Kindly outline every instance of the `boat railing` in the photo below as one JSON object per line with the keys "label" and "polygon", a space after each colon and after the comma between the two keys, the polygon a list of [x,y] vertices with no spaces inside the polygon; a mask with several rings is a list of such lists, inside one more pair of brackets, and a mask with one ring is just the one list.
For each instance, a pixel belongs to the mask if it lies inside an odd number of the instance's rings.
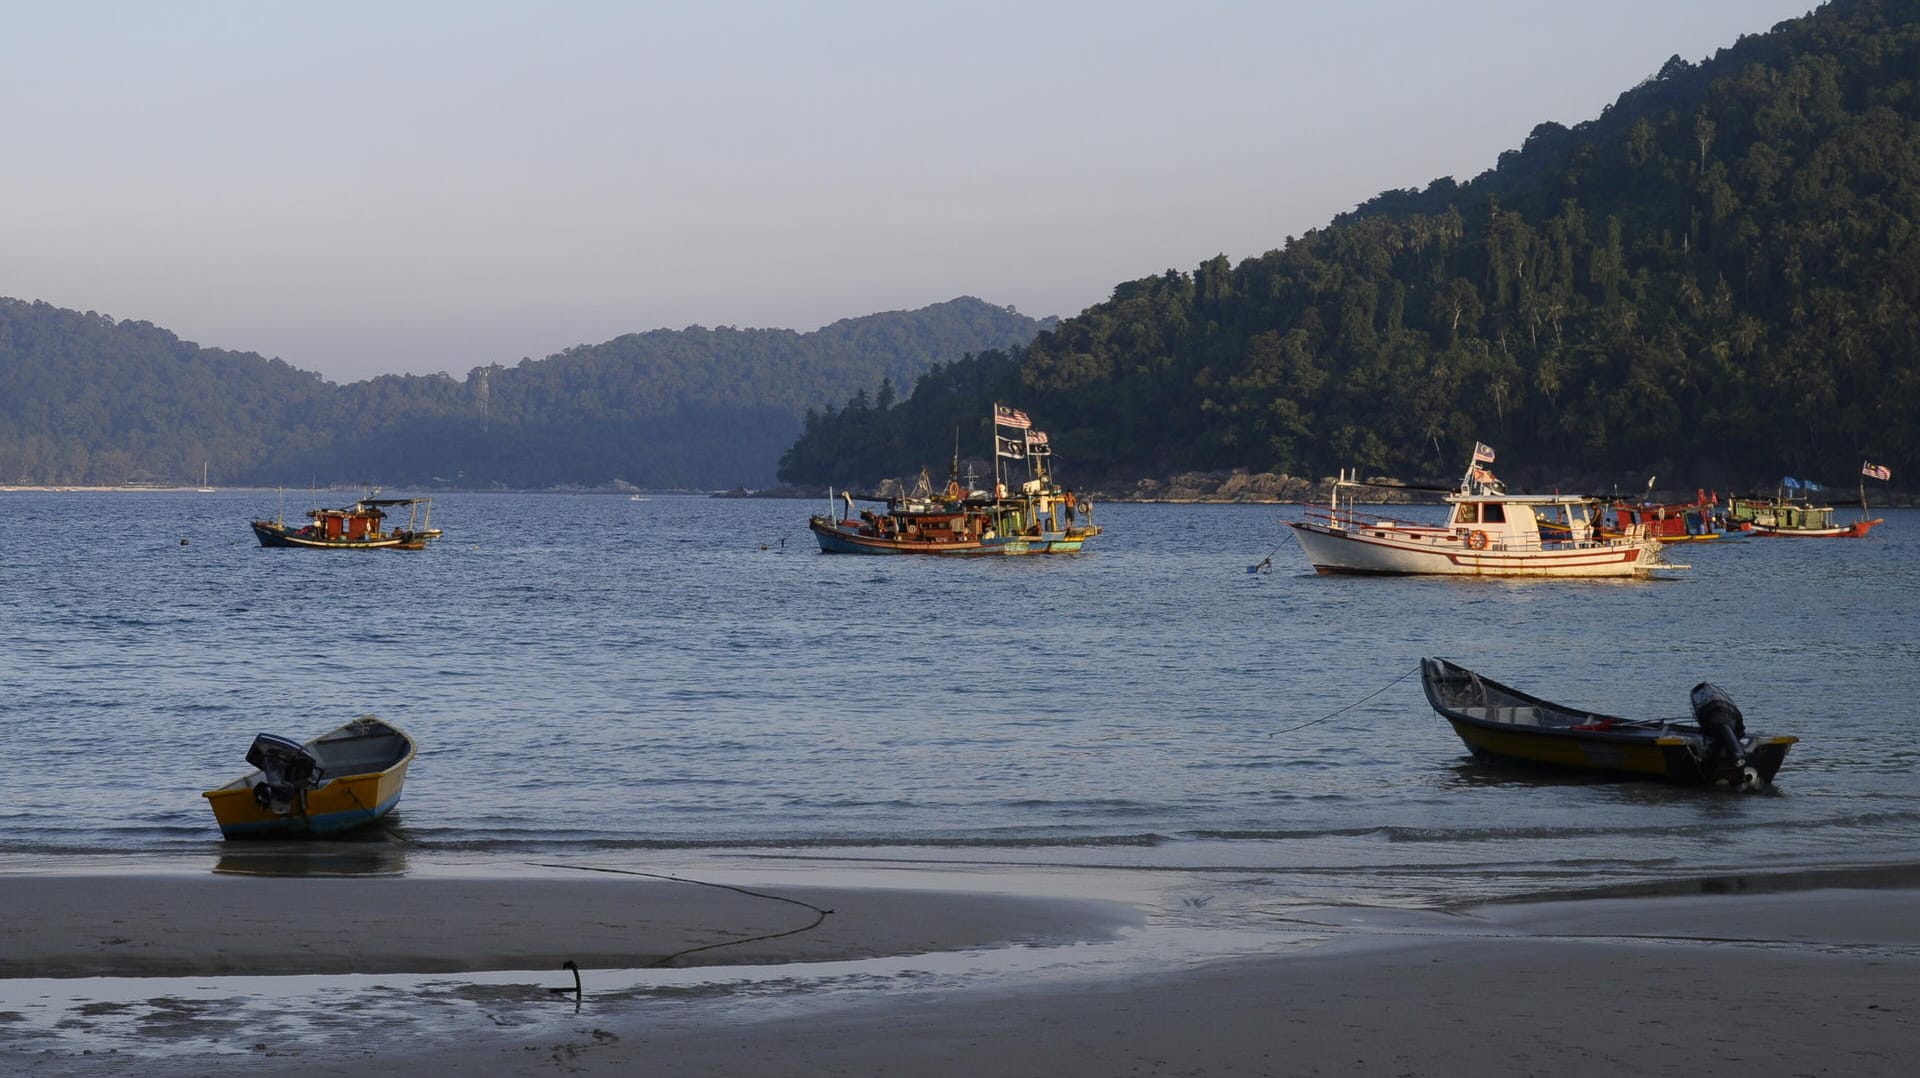
{"label": "boat railing", "polygon": [[1443,533],[1449,530],[1444,525],[1409,522],[1360,510],[1350,504],[1345,507],[1320,506],[1312,505],[1307,506],[1304,514],[1309,520],[1342,530],[1356,530],[1368,528],[1389,528],[1401,531]]}

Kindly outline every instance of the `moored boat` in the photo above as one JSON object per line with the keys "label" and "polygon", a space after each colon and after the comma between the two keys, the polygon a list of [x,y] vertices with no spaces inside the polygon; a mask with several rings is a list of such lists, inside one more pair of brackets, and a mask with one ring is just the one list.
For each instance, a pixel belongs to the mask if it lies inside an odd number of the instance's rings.
{"label": "moored boat", "polygon": [[[882,498],[841,493],[845,514],[812,515],[808,523],[823,553],[894,555],[994,556],[1075,553],[1102,530],[1093,522],[1091,504],[1052,480],[1047,465],[1052,449],[1047,434],[1033,429],[1022,411],[995,405],[994,424],[1022,432],[1013,438],[995,434],[997,471],[1001,459],[1027,460],[1029,477],[1012,490],[998,474],[992,491],[971,490],[959,482],[957,463],[944,490],[934,491],[923,473],[915,489],[904,496]],[[884,510],[854,509],[856,500],[884,504]]]}
{"label": "moored boat", "polygon": [[[369,496],[344,507],[311,509],[307,513],[309,523],[297,527],[290,525],[281,516],[271,520],[255,519],[250,526],[262,546],[319,549],[423,549],[428,542],[441,537],[441,530],[430,526],[431,498],[379,498]],[[403,506],[408,508],[408,520],[404,526],[386,527],[387,510]]]}
{"label": "moored boat", "polygon": [[1589,499],[1578,495],[1509,494],[1483,465],[1493,462],[1493,450],[1479,443],[1459,488],[1443,496],[1449,512],[1444,524],[1406,522],[1360,512],[1354,507],[1351,492],[1343,509],[1341,495],[1368,486],[1344,474],[1335,482],[1327,508],[1309,508],[1306,519],[1287,522],[1309,562],[1321,574],[1462,575],[1497,577],[1634,577],[1665,569],[1685,568],[1660,562],[1656,543],[1640,535],[1609,538],[1596,533]]}
{"label": "moored boat", "polygon": [[414,741],[397,727],[366,714],[304,744],[272,734],[258,734],[245,757],[255,770],[204,794],[225,838],[311,836],[338,834],[372,823],[388,813],[398,802],[415,749]]}
{"label": "moored boat", "polygon": [[1421,661],[1422,686],[1431,704],[1476,757],[1625,776],[1655,778],[1687,785],[1724,785],[1748,789],[1771,781],[1797,737],[1786,735],[1764,736],[1746,734],[1743,715],[1724,692],[1710,683],[1700,683],[1690,692],[1691,718],[1631,719],[1552,703],[1487,678],[1442,658],[1426,658]]}
{"label": "moored boat", "polygon": [[1762,537],[1864,538],[1876,526],[1885,522],[1883,518],[1868,518],[1865,478],[1890,481],[1891,472],[1887,467],[1863,461],[1860,484],[1861,518],[1845,525],[1835,522],[1833,507],[1815,505],[1811,501],[1795,502],[1786,491],[1818,491],[1823,489],[1819,483],[1802,482],[1790,477],[1782,478],[1779,492],[1772,497],[1730,498],[1727,515],[1730,526],[1744,529]]}
{"label": "moored boat", "polygon": [[1615,501],[1605,504],[1599,514],[1602,536],[1610,538],[1643,535],[1660,543],[1699,542],[1719,539],[1730,534],[1739,535],[1738,529],[1730,533],[1719,509],[1718,495],[1698,490],[1694,501],[1667,503]]}

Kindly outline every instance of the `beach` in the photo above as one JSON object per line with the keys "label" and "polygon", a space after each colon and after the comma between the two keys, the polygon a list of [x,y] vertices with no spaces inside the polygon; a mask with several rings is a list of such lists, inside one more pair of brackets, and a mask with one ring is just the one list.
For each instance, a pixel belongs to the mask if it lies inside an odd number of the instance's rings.
{"label": "beach", "polygon": [[[1920,926],[1908,888],[1702,887],[1698,893],[1506,903],[1451,910],[1305,906],[1263,911],[1226,894],[1218,904],[1195,899],[1197,879],[1166,876],[1127,886],[1100,872],[1002,874],[936,867],[896,873],[796,871],[718,864],[708,873],[555,869],[494,877],[424,874],[372,879],[256,877],[176,872],[0,874],[0,1070],[31,1075],[200,1074],[237,1067],[300,1075],[363,1074],[368,1065],[465,1074],[998,1075],[1905,1074],[1920,1006]],[[578,995],[565,960],[582,969]]]}

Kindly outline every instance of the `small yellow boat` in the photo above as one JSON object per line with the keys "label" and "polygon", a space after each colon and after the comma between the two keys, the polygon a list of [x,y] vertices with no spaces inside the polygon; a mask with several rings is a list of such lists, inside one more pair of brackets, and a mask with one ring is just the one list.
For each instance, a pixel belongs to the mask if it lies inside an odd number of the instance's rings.
{"label": "small yellow boat", "polygon": [[256,770],[205,793],[225,838],[334,835],[372,823],[388,813],[397,804],[416,745],[406,733],[372,715],[364,715],[304,744],[272,734],[259,734],[245,757]]}

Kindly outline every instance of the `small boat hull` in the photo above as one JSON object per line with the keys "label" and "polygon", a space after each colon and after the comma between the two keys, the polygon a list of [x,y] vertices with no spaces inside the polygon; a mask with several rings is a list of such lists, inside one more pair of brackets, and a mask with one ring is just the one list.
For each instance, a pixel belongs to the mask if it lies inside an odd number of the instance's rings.
{"label": "small boat hull", "polygon": [[252,521],[251,527],[262,547],[322,549],[417,549],[425,544],[422,539],[418,546],[407,547],[401,534],[391,533],[376,538],[358,539],[332,539],[321,536],[303,535],[299,530],[271,521]]}
{"label": "small boat hull", "polygon": [[1865,538],[1873,527],[1884,522],[1883,517],[1870,520],[1860,520],[1845,526],[1810,528],[1774,527],[1758,524],[1749,525],[1749,530],[1753,535],[1763,537],[1812,538]]}
{"label": "small boat hull", "polygon": [[305,744],[327,770],[319,786],[301,792],[289,811],[276,813],[254,790],[264,775],[258,769],[204,794],[226,839],[327,836],[341,834],[371,824],[385,816],[398,804],[415,750],[413,740],[401,730],[371,716],[364,716]]}
{"label": "small boat hull", "polygon": [[912,539],[896,536],[869,535],[860,521],[814,516],[808,523],[823,553],[881,555],[984,556],[1018,556],[1055,553],[1078,553],[1087,538],[1098,534],[1098,528],[1075,529],[1065,532],[1042,532],[1038,534],[959,539],[946,535],[932,539]]}
{"label": "small boat hull", "polygon": [[1622,777],[1653,778],[1684,785],[1723,785],[1743,787],[1771,781],[1797,738],[1790,736],[1748,736],[1742,741],[1743,761],[1726,757],[1698,724],[1685,720],[1629,720],[1550,703],[1488,679],[1440,658],[1422,659],[1422,685],[1431,704],[1476,758]]}

